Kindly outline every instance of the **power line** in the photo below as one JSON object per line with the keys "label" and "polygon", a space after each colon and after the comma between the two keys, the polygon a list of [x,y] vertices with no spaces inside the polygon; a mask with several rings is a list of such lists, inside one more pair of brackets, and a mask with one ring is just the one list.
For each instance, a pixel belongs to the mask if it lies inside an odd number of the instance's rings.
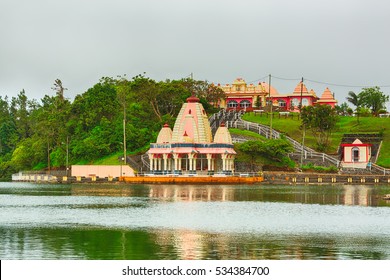
{"label": "power line", "polygon": [[301,78],[287,78],[279,77],[272,75],[272,79],[273,78],[281,80],[285,80],[296,81],[301,81]]}
{"label": "power line", "polygon": [[[366,85],[352,85],[340,84],[325,82],[320,81],[312,80],[305,78],[305,81],[309,81],[315,83],[327,85],[337,86],[344,87],[350,87],[365,88],[374,87],[371,85],[372,86]],[[390,85],[380,85],[377,87],[390,87]]]}
{"label": "power line", "polygon": [[263,80],[269,76],[270,75],[266,75],[266,76],[259,78],[259,79],[248,82],[249,83],[253,83],[259,81],[265,81]]}

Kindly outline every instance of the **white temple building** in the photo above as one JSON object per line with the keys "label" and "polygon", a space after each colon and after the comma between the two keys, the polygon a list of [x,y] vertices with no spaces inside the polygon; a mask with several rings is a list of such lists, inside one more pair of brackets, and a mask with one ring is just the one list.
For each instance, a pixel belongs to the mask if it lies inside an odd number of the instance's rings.
{"label": "white temple building", "polygon": [[221,172],[228,174],[234,172],[234,161],[236,153],[234,149],[231,136],[227,128],[223,124],[219,127],[213,139],[208,117],[202,105],[195,96],[190,96],[183,105],[176,120],[173,130],[166,124],[159,133],[156,143],[151,143],[148,153],[150,162],[150,171],[155,174],[214,174],[214,172]]}

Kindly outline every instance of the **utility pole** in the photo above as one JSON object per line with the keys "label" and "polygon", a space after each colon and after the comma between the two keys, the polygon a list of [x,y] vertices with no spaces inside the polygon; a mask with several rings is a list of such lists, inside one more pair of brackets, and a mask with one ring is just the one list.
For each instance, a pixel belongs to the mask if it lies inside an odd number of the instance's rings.
{"label": "utility pole", "polygon": [[305,124],[303,124],[303,133],[302,144],[301,155],[300,166],[302,169],[303,161],[304,148],[305,140],[305,133],[306,127],[305,129]]}
{"label": "utility pole", "polygon": [[[303,124],[303,135],[302,144],[301,155],[300,166],[302,169],[303,161],[304,148],[305,132],[305,124]],[[301,113],[303,106],[302,100],[303,96],[303,80],[304,80],[302,76],[301,85],[301,91],[300,108],[300,119],[302,119]]]}
{"label": "utility pole", "polygon": [[124,159],[124,163],[126,166],[127,159],[126,152],[127,154],[126,147],[126,99],[126,94],[124,91],[123,102],[123,141]]}
{"label": "utility pole", "polygon": [[66,145],[66,176],[69,176],[68,172],[69,170],[69,136],[67,136]]}
{"label": "utility pole", "polygon": [[272,139],[273,138],[272,131],[272,126],[273,110],[273,105],[271,97],[271,74],[269,74],[269,97],[270,111],[271,115],[270,116],[270,137],[268,138]]}
{"label": "utility pole", "polygon": [[51,173],[51,169],[50,154],[50,150],[49,137],[47,140],[47,147],[48,163],[48,172],[50,176]]}
{"label": "utility pole", "polygon": [[299,116],[301,119],[301,113],[303,102],[302,104],[303,92],[303,80],[304,80],[302,76],[301,83],[301,87],[300,96],[301,94],[300,99],[300,103],[299,110],[300,114]]}

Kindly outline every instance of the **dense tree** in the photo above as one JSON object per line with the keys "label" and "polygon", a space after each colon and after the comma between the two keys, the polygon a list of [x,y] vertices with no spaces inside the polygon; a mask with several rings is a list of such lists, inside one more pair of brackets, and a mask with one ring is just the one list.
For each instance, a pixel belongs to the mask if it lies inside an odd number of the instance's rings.
{"label": "dense tree", "polygon": [[199,97],[206,110],[213,109],[209,102],[217,105],[219,98],[224,96],[219,88],[204,81],[196,81],[191,79],[169,80],[157,82],[143,75],[139,75],[128,80],[125,75],[114,78],[104,77],[85,92],[76,96],[73,102],[69,101],[64,94],[67,89],[59,78],[55,80],[52,87],[54,94],[50,95],[44,95],[39,101],[29,100],[23,90],[15,97],[11,99],[0,97],[0,177],[9,177],[11,173],[17,170],[63,168],[66,163],[66,152],[69,147],[69,163],[88,162],[104,156],[119,152],[123,149],[123,120],[125,120],[126,144],[128,151],[145,151],[150,143],[155,141],[159,130],[166,121],[172,127],[183,102],[193,93]]}
{"label": "dense tree", "polygon": [[369,88],[365,88],[359,93],[359,97],[362,105],[367,107],[371,109],[372,115],[377,116],[380,110],[386,108],[386,104],[389,100],[389,96],[384,94],[380,89],[379,87],[373,87]]}
{"label": "dense tree", "polygon": [[260,141],[246,141],[238,146],[239,150],[247,155],[249,155],[248,156],[250,160],[250,167],[252,172],[256,171],[255,170],[255,166],[257,163],[257,158],[261,155],[263,148],[263,143]]}
{"label": "dense tree", "polygon": [[336,125],[338,117],[335,109],[328,105],[316,105],[314,106],[307,106],[302,108],[301,116],[302,118],[302,125],[305,126],[305,129],[310,129],[317,142],[317,149],[320,151],[325,151],[329,145],[329,137]]}
{"label": "dense tree", "polygon": [[255,165],[259,164],[258,160],[260,156],[264,157],[272,161],[281,162],[287,162],[288,154],[294,150],[290,142],[283,138],[278,139],[271,139],[264,141],[247,141],[243,143],[238,146],[239,150],[247,155],[250,159],[251,170],[255,172]]}
{"label": "dense tree", "polygon": [[4,99],[0,96],[0,157],[1,157],[9,153],[15,146],[19,138],[17,132],[16,126],[14,120],[11,115],[7,96]]}
{"label": "dense tree", "polygon": [[348,106],[346,102],[341,103],[343,104],[337,105],[335,107],[336,111],[338,115],[340,115],[344,116],[349,115],[349,113],[352,109]]}
{"label": "dense tree", "polygon": [[225,94],[223,90],[219,87],[209,83],[206,81],[199,81],[191,79],[187,78],[189,79],[185,79],[181,80],[181,81],[191,94],[195,94],[198,98],[202,99],[203,98],[206,102],[207,104],[211,104],[215,107],[218,107],[220,100],[225,98]]}
{"label": "dense tree", "polygon": [[347,99],[348,103],[349,102],[356,107],[357,120],[358,124],[359,122],[360,109],[362,104],[361,97],[352,91],[349,91]]}
{"label": "dense tree", "polygon": [[13,97],[11,101],[10,112],[12,116],[15,123],[16,127],[19,137],[19,139],[23,139],[28,137],[31,135],[31,131],[29,119],[29,116],[31,112],[30,109],[30,102],[29,102],[24,90],[20,91],[20,92],[17,97]]}

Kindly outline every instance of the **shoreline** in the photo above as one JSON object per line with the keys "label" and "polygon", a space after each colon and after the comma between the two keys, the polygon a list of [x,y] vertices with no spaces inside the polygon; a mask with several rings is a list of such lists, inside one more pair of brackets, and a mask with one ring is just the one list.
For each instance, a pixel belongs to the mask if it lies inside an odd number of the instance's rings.
{"label": "shoreline", "polygon": [[247,177],[231,176],[165,176],[161,175],[149,176],[142,176],[106,177],[103,178],[94,176],[90,177],[70,177],[64,176],[60,177],[45,175],[26,175],[14,181],[19,181],[41,183],[61,183],[65,184],[80,183],[92,183],[149,184],[263,184],[267,185],[292,184],[300,185],[304,184],[322,184],[326,185],[333,184],[366,185],[390,184],[390,175],[369,175],[322,173],[309,173],[287,172],[275,172],[267,171],[262,173],[262,176]]}

